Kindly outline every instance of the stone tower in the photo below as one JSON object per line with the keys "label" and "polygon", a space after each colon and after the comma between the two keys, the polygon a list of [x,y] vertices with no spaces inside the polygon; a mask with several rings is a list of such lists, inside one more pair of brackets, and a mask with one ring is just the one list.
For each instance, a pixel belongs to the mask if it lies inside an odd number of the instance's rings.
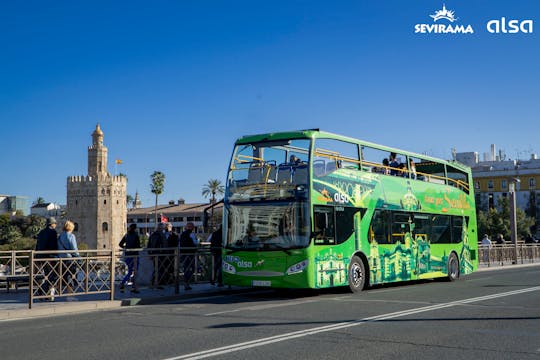
{"label": "stone tower", "polygon": [[107,170],[108,150],[103,144],[104,135],[98,123],[92,135],[92,145],[88,147],[88,176],[70,176],[67,180],[67,217],[76,224],[74,232],[78,243],[86,243],[90,249],[107,249],[116,248],[126,230],[127,208],[126,198],[127,180],[125,176],[112,176]]}

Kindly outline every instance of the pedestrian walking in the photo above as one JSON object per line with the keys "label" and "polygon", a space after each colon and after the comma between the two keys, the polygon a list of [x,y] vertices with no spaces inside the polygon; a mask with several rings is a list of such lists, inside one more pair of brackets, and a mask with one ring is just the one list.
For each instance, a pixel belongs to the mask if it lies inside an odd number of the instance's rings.
{"label": "pedestrian walking", "polygon": [[165,223],[159,223],[157,229],[150,235],[147,247],[149,250],[148,252],[153,263],[154,269],[152,279],[152,286],[158,289],[163,289],[162,283],[164,274],[163,267],[163,259],[161,258],[163,255],[163,251],[158,249],[166,248],[165,227]]}
{"label": "pedestrian walking", "polygon": [[211,251],[213,259],[213,271],[211,284],[214,285],[216,282],[219,287],[223,286],[222,275],[222,246],[223,248],[222,239],[223,239],[222,234],[222,226],[220,225],[218,229],[211,234],[210,239],[211,247]]}
{"label": "pedestrian walking", "polygon": [[[74,223],[68,220],[65,223],[63,227],[63,231],[58,238],[57,242],[59,251],[64,251],[71,250],[71,252],[64,252],[58,253],[58,257],[61,258],[62,270],[63,277],[62,275],[63,284],[60,285],[66,285],[66,293],[73,293],[74,278],[76,280],[77,266],[76,260],[72,259],[80,257],[75,236],[73,233],[74,227]],[[77,299],[73,297],[68,297],[66,301],[76,301]]]}
{"label": "pedestrian walking", "polygon": [[50,295],[49,300],[54,302],[54,296],[56,291],[55,288],[58,270],[58,262],[53,258],[56,258],[56,254],[41,254],[40,251],[54,251],[58,250],[58,235],[56,230],[57,222],[53,216],[46,219],[46,227],[38,233],[35,250],[39,252],[34,256],[38,259],[50,258],[54,260],[37,260],[37,262],[41,267],[43,272],[44,278],[37,293],[38,296],[45,295]]}
{"label": "pedestrian walking", "polygon": [[131,278],[132,280],[132,288],[131,292],[138,293],[136,282],[136,273],[138,268],[139,260],[138,252],[132,249],[140,249],[140,238],[138,233],[136,224],[130,224],[127,232],[120,241],[119,246],[123,249],[124,255],[124,261],[128,269],[127,274],[123,278],[120,285],[120,291],[123,292],[126,285]]}
{"label": "pedestrian walking", "polygon": [[191,290],[190,282],[195,270],[195,261],[197,241],[194,232],[194,224],[191,222],[187,222],[185,229],[180,236],[180,252],[181,254],[180,259],[183,267],[184,285],[185,290]]}

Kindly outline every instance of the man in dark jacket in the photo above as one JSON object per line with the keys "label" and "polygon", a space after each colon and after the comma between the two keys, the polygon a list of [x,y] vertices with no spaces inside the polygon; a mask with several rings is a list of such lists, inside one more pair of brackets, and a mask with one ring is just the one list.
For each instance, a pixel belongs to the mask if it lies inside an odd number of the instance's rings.
{"label": "man in dark jacket", "polygon": [[[58,251],[58,243],[57,241],[58,235],[55,229],[57,225],[56,219],[53,217],[49,217],[46,222],[46,227],[39,232],[37,236],[37,240],[35,250],[38,251]],[[38,295],[44,295],[49,293],[49,288],[51,291],[50,301],[54,301],[54,286],[57,279],[57,262],[54,260],[43,260],[43,264],[39,259],[36,264],[43,269],[44,277],[43,281],[38,292]],[[35,257],[38,259],[52,258],[56,258],[56,254],[43,254],[37,253]]]}
{"label": "man in dark jacket", "polygon": [[[138,267],[138,252],[129,249],[136,249],[140,248],[140,238],[137,232],[137,224],[130,224],[127,232],[122,239],[119,244],[119,245],[124,251],[125,256],[124,260],[128,268],[128,272],[127,273],[122,280],[120,286],[120,291],[124,290],[125,285],[132,276]],[[135,278],[132,282],[132,292],[138,293],[136,286]]]}
{"label": "man in dark jacket", "polygon": [[148,253],[153,256],[150,257],[154,265],[154,272],[152,278],[152,285],[158,289],[164,289],[161,285],[163,282],[164,273],[163,260],[163,250],[155,250],[158,249],[165,248],[167,245],[167,240],[165,234],[165,223],[159,223],[157,228],[150,236],[148,241],[147,248],[150,249]]}
{"label": "man in dark jacket", "polygon": [[217,282],[219,287],[223,286],[222,277],[222,226],[220,225],[218,229],[212,233],[210,239],[211,247],[211,251],[213,259],[213,274],[211,282],[213,286],[217,280]]}
{"label": "man in dark jacket", "polygon": [[193,232],[194,228],[194,224],[191,222],[187,222],[185,229],[180,236],[180,251],[181,255],[180,259],[182,263],[184,276],[184,284],[185,290],[191,290],[190,282],[194,272],[196,249],[197,244],[196,244],[194,239],[195,235]]}

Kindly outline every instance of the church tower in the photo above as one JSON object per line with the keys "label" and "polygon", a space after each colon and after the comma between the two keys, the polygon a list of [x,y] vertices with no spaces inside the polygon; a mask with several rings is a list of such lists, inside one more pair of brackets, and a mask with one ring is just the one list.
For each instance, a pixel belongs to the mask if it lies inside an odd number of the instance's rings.
{"label": "church tower", "polygon": [[88,147],[88,176],[70,176],[67,180],[67,217],[76,224],[74,232],[78,243],[86,243],[90,249],[107,249],[116,248],[126,230],[127,206],[126,198],[127,180],[125,176],[113,176],[107,171],[108,150],[103,143],[104,135],[98,123],[92,135],[92,145]]}

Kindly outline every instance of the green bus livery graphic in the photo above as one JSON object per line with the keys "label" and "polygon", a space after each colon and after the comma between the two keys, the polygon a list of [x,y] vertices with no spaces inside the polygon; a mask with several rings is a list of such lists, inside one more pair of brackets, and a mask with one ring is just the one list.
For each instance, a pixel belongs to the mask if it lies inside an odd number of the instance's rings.
{"label": "green bus livery graphic", "polygon": [[[354,292],[370,284],[444,277],[454,280],[461,274],[469,274],[478,267],[475,204],[470,169],[462,165],[315,130],[286,133],[264,134],[241,138],[236,143],[228,174],[224,216],[225,242],[223,271],[225,283],[234,285],[300,288],[322,288],[348,285]],[[380,162],[386,156],[392,157],[392,163]]]}

